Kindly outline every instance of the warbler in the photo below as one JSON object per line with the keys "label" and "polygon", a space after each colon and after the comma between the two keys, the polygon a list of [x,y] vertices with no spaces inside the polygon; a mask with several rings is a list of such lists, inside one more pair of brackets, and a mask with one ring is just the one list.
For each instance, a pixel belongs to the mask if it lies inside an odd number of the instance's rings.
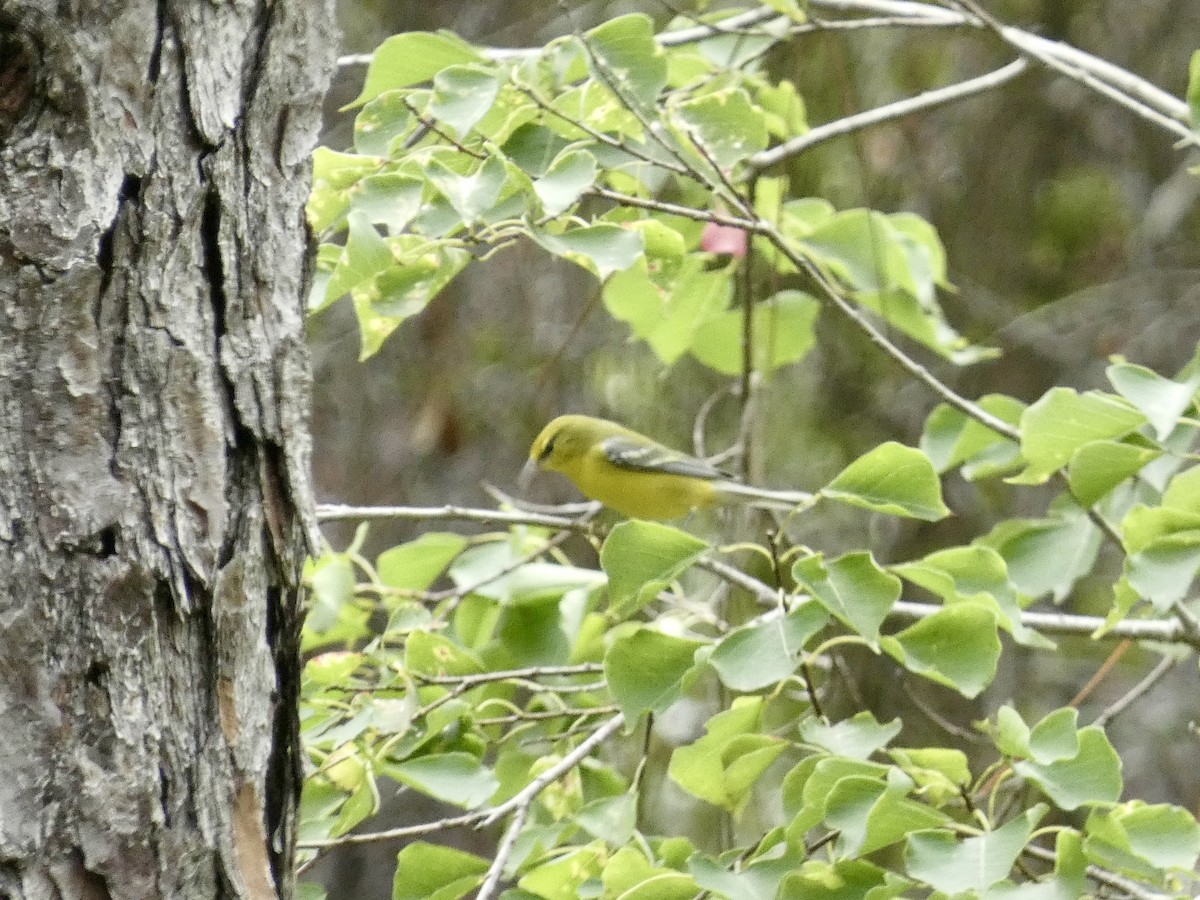
{"label": "warbler", "polygon": [[526,481],[536,467],[565,474],[586,497],[596,500],[623,515],[634,518],[663,520],[677,518],[699,508],[738,504],[787,510],[812,500],[809,493],[756,488],[739,483],[728,474],[698,458],[679,452],[614,422],[583,415],[561,415],[545,426],[532,444],[522,480]]}

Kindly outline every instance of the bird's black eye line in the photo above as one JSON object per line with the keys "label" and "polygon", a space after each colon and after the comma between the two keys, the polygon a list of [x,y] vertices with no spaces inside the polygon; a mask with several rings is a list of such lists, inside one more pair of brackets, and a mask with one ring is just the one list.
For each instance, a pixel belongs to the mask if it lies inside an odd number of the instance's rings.
{"label": "bird's black eye line", "polygon": [[547,442],[541,453],[539,455],[538,460],[541,461],[546,459],[552,452],[558,435],[554,434]]}

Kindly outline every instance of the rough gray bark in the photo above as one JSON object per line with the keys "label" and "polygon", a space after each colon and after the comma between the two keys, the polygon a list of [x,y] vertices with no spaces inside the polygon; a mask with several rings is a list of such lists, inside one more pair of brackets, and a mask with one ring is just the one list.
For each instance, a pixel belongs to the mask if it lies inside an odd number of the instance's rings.
{"label": "rough gray bark", "polygon": [[296,711],[299,571],[311,530],[307,424],[310,371],[301,333],[309,244],[303,217],[310,151],[335,48],[330,0],[0,0],[0,898],[182,898],[291,896],[294,816],[300,776]]}

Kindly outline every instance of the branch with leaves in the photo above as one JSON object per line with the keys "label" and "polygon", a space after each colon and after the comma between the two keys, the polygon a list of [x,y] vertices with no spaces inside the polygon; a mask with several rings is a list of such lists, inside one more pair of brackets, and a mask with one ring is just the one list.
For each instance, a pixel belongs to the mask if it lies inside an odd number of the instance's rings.
{"label": "branch with leaves", "polygon": [[[620,895],[657,883],[682,896],[804,896],[851,877],[866,890],[981,896],[1023,884],[1078,896],[1091,880],[1138,897],[1185,887],[1200,850],[1200,826],[1183,807],[1122,800],[1121,758],[1101,726],[1144,696],[1170,668],[1165,660],[1089,725],[1079,726],[1076,702],[1051,711],[1000,706],[975,733],[923,700],[917,707],[992,754],[976,767],[959,747],[897,747],[902,722],[835,705],[836,688],[859,697],[844,651],[889,657],[899,678],[977,699],[991,686],[1007,644],[1050,652],[1057,634],[1198,647],[1192,584],[1200,567],[1199,356],[1178,372],[1162,374],[1116,359],[1107,371],[1110,390],[1052,389],[1030,404],[999,393],[974,398],[951,388],[927,359],[967,365],[993,355],[955,330],[942,305],[952,288],[945,250],[934,226],[910,212],[836,208],[822,199],[794,195],[790,169],[802,155],[834,138],[1000,91],[1022,74],[1064,76],[1187,144],[1197,143],[1188,103],[1088,53],[996,21],[970,0],[943,5],[885,0],[811,0],[820,20],[781,0],[745,11],[692,17],[658,34],[648,16],[624,16],[531,50],[494,51],[442,33],[397,35],[371,56],[356,109],[354,147],[317,152],[310,224],[323,239],[311,311],[351,298],[365,357],[474,261],[524,240],[595,275],[605,309],[667,367],[687,357],[724,379],[742,405],[734,456],[752,473],[763,385],[806,360],[825,309],[835,310],[935,398],[917,447],[890,441],[857,456],[804,507],[758,533],[746,519],[732,545],[657,522],[594,520],[598,509],[322,506],[320,520],[395,520],[477,526],[483,534],[430,531],[367,560],[362,528],[347,550],[327,549],[305,573],[314,597],[305,634],[304,730],[312,768],[306,798],[306,851],[508,821],[490,859],[418,841],[399,853],[397,896],[494,896],[508,879],[533,896]],[[764,61],[794,40],[896,27],[989,33],[1014,60],[999,69],[809,128],[800,85],[774,78]],[[883,566],[868,543],[867,515],[934,524],[952,514],[941,489],[944,477],[1053,494],[1041,516],[997,519],[966,540]],[[698,806],[740,821],[714,856],[683,834],[647,834],[643,771],[665,755],[664,776]],[[351,834],[378,811],[381,782],[405,786],[469,811],[433,822]],[[817,553],[796,536],[818,516],[862,516],[862,542]],[[1077,583],[1102,571],[1102,559],[1118,570],[1104,616],[1070,609]],[[681,741],[654,755],[655,720],[690,706],[709,705]],[[1055,871],[1031,873],[1021,857],[1045,855],[1039,840],[1055,834]],[[640,753],[619,738],[621,726],[646,725]],[[749,813],[765,795],[783,798],[757,822]]]}

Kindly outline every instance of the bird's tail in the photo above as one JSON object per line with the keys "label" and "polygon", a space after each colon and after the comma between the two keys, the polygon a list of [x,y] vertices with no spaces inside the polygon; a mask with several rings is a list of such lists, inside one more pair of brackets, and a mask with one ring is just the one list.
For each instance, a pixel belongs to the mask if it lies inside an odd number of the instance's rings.
{"label": "bird's tail", "polygon": [[730,481],[721,482],[717,492],[724,503],[748,505],[764,509],[771,509],[789,512],[811,504],[814,498],[811,493],[800,491],[789,491],[761,488]]}

